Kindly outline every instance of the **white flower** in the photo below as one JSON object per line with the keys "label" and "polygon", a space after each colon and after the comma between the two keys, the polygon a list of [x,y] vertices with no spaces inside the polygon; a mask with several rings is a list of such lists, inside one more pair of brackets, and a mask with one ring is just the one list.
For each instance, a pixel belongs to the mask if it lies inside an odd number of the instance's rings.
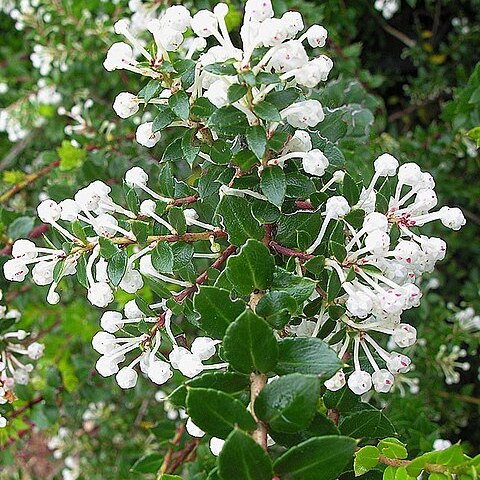
{"label": "white flower", "polygon": [[126,269],[126,271],[119,285],[121,289],[128,293],[135,293],[144,286],[143,278],[139,272],[132,268]]}
{"label": "white flower", "polygon": [[103,355],[97,360],[95,368],[101,376],[106,377],[116,374],[119,370],[118,361],[117,363],[116,358],[109,355]]}
{"label": "white flower", "polygon": [[138,377],[137,372],[132,368],[127,366],[119,370],[115,377],[118,384],[122,389],[126,389],[133,388],[136,384]]}
{"label": "white flower", "polygon": [[228,84],[223,80],[217,80],[207,89],[204,95],[212,104],[219,108],[228,104],[229,103],[228,98]]}
{"label": "white flower", "polygon": [[260,30],[261,38],[264,46],[269,47],[281,44],[287,39],[288,35],[287,24],[280,19],[272,18],[267,18],[263,23]]}
{"label": "white flower", "polygon": [[196,337],[191,346],[191,350],[192,354],[196,355],[203,361],[207,360],[214,356],[216,352],[216,346],[220,341],[212,339],[208,337]]}
{"label": "white flower", "polygon": [[394,352],[392,352],[386,363],[387,363],[387,367],[390,372],[395,375],[399,373],[405,373],[409,371],[411,362],[410,358],[404,355]]}
{"label": "white flower", "polygon": [[74,222],[78,217],[79,212],[80,213],[81,209],[80,205],[72,199],[65,199],[58,204],[61,210],[60,219],[70,222]]}
{"label": "white flower", "polygon": [[328,34],[327,30],[323,26],[317,25],[312,25],[307,31],[305,35],[310,46],[314,48],[317,47],[321,47],[325,46],[326,41]]}
{"label": "white flower", "polygon": [[5,417],[3,417],[0,413],[0,428],[5,428],[7,424],[7,421]]}
{"label": "white flower", "polygon": [[298,102],[283,110],[282,115],[285,116],[288,123],[295,128],[302,129],[310,127],[314,127],[319,123],[324,120],[325,117],[321,103],[317,100],[305,100],[307,101]]}
{"label": "white flower", "polygon": [[38,255],[38,251],[36,245],[32,241],[25,239],[19,239],[14,242],[12,246],[12,256],[16,258],[35,259]]}
{"label": "white flower", "polygon": [[296,130],[294,134],[285,147],[283,151],[284,154],[292,152],[309,152],[312,148],[312,144],[310,136],[307,131],[300,130]]}
{"label": "white flower", "polygon": [[394,378],[392,374],[388,370],[384,369],[376,370],[372,375],[372,379],[374,388],[376,392],[383,393],[388,393],[391,389],[394,383]]}
{"label": "white flower", "polygon": [[327,389],[331,391],[336,391],[340,389],[345,385],[346,381],[344,372],[341,369],[340,371],[336,373],[333,377],[328,380],[324,382],[324,384]]}
{"label": "white flower", "polygon": [[145,186],[148,181],[148,176],[146,172],[142,168],[138,167],[133,167],[125,173],[125,182],[130,188],[141,186]]}
{"label": "white flower", "polygon": [[113,104],[113,108],[119,117],[123,118],[127,118],[133,115],[138,112],[139,108],[139,102],[138,98],[134,95],[128,92],[122,92],[117,95]]}
{"label": "white flower", "polygon": [[92,305],[102,308],[104,308],[114,300],[113,292],[111,288],[107,283],[103,282],[95,282],[88,288],[87,298]]}
{"label": "white flower", "polygon": [[61,215],[61,208],[55,201],[51,200],[45,200],[39,204],[37,208],[37,212],[38,216],[42,222],[47,223],[53,223],[59,220]]}
{"label": "white flower", "polygon": [[392,176],[396,174],[399,164],[398,160],[390,154],[386,153],[381,155],[375,160],[374,165],[375,172],[380,176]]}
{"label": "white flower", "polygon": [[299,12],[292,11],[288,11],[283,14],[281,19],[284,24],[288,34],[288,38],[294,38],[300,31],[304,29],[304,24],[302,16]]}
{"label": "white flower", "polygon": [[462,212],[459,208],[452,208],[445,206],[440,209],[441,221],[443,225],[454,230],[459,230],[462,226],[466,224],[465,218]]}
{"label": "white flower", "polygon": [[10,259],[4,264],[3,269],[5,277],[8,281],[22,282],[25,278],[29,270],[27,266],[24,262],[18,259]]}
{"label": "white flower", "polygon": [[207,10],[199,10],[193,17],[190,22],[193,32],[200,37],[206,38],[212,35],[218,28],[218,22],[216,16],[211,12]]}
{"label": "white flower", "polygon": [[357,291],[350,295],[348,299],[347,298],[346,306],[348,310],[352,315],[362,319],[367,317],[371,313],[373,306],[373,302],[370,296],[360,291]]}
{"label": "white flower", "polygon": [[347,201],[344,197],[340,196],[332,196],[327,200],[326,205],[326,214],[332,218],[337,219],[345,215],[350,211],[350,207]]}
{"label": "white flower", "polygon": [[114,311],[107,311],[102,314],[100,321],[101,327],[107,332],[114,333],[124,326],[122,321],[123,317],[121,313]]}
{"label": "white flower", "polygon": [[448,448],[453,445],[452,444],[451,441],[447,439],[436,439],[433,444],[433,450],[435,451],[439,451],[444,450]]}
{"label": "white flower", "polygon": [[211,451],[214,456],[218,456],[221,452],[226,441],[216,437],[212,437],[209,443],[209,447]]}
{"label": "white flower", "polygon": [[141,318],[145,317],[145,315],[140,309],[137,304],[135,300],[131,300],[125,304],[124,309],[124,313],[126,318],[130,319]]}
{"label": "white flower", "polygon": [[191,17],[190,13],[187,8],[181,5],[173,5],[165,10],[164,14],[160,20],[162,25],[169,27],[179,32],[184,33],[190,25]]}
{"label": "white flower", "polygon": [[33,360],[37,360],[42,357],[42,356],[44,352],[44,345],[37,342],[32,342],[27,348],[27,355]]}
{"label": "white flower", "polygon": [[92,339],[92,345],[95,350],[102,355],[111,353],[115,347],[116,343],[116,337],[110,333],[105,332],[101,331],[96,333]]}
{"label": "white flower", "polygon": [[302,160],[302,165],[305,172],[315,176],[323,176],[329,164],[327,157],[318,149],[314,149],[305,154]]}
{"label": "white flower", "polygon": [[117,42],[112,45],[108,51],[106,58],[103,64],[105,69],[108,71],[112,71],[116,69],[121,69],[130,64],[135,63],[134,55],[131,47],[127,44],[123,42]]}
{"label": "white flower", "polygon": [[370,390],[372,386],[372,377],[368,372],[359,370],[355,370],[349,377],[347,382],[349,387],[354,393],[358,395],[362,395]]}
{"label": "white flower", "polygon": [[188,433],[193,437],[197,438],[201,438],[205,436],[205,432],[198,427],[191,419],[190,416],[187,420],[185,427]]}
{"label": "white flower", "polygon": [[256,20],[258,22],[262,22],[269,18],[273,17],[274,13],[271,2],[270,0],[248,0],[245,5],[245,16],[250,19]]}
{"label": "white flower", "polygon": [[394,330],[392,337],[395,342],[398,346],[403,348],[408,347],[412,345],[416,342],[417,337],[417,333],[415,328],[408,324],[399,324]]}
{"label": "white flower", "polygon": [[165,383],[172,377],[173,373],[169,364],[163,361],[154,359],[154,360],[150,361],[147,372],[148,377],[156,384],[161,385]]}
{"label": "white flower", "polygon": [[151,148],[157,144],[161,137],[161,132],[153,132],[153,122],[148,122],[141,124],[137,127],[136,134],[136,141],[140,144],[146,147]]}

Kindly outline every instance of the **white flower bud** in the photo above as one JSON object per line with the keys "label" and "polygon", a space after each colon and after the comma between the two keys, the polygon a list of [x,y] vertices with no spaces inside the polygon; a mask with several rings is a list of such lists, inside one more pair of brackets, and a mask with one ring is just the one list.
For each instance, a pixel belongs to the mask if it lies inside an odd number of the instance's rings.
{"label": "white flower bud", "polygon": [[308,100],[296,103],[289,107],[285,110],[287,122],[294,128],[303,129],[310,127],[314,127],[319,123],[324,120],[325,117],[321,103],[317,100]]}
{"label": "white flower bud", "polygon": [[61,212],[60,218],[65,221],[72,222],[76,221],[81,210],[81,206],[71,199],[65,199],[59,203],[59,205]]}
{"label": "white flower bud", "polygon": [[466,224],[466,220],[462,212],[459,208],[453,208],[445,206],[440,209],[441,219],[442,224],[448,228],[455,230],[459,230],[462,226]]}
{"label": "white flower bud", "polygon": [[25,239],[19,239],[14,242],[12,246],[12,256],[15,258],[33,259],[38,256],[38,252],[35,243],[29,240]]}
{"label": "white flower bud", "polygon": [[345,215],[350,211],[350,207],[347,201],[344,197],[340,196],[333,196],[328,199],[326,203],[326,214],[330,216],[333,219],[337,219]]}
{"label": "white flower bud", "polygon": [[387,217],[383,214],[377,212],[373,212],[366,215],[363,222],[363,228],[365,232],[370,233],[376,230],[380,231],[387,232],[389,226]]}
{"label": "white flower bud", "polygon": [[37,360],[43,356],[44,350],[45,349],[44,345],[37,342],[32,342],[27,348],[27,355],[33,360]]}
{"label": "white flower bud", "polygon": [[183,33],[187,30],[190,25],[191,17],[190,13],[188,9],[181,5],[173,5],[165,10],[164,14],[160,19],[162,26],[166,26],[171,28],[179,32]]}
{"label": "white flower bud", "polygon": [[187,420],[185,427],[187,432],[193,437],[197,438],[201,438],[205,436],[205,432],[198,427],[198,426],[194,424],[190,417]]}
{"label": "white flower bud", "polygon": [[27,385],[29,381],[30,377],[29,372],[26,368],[17,368],[13,373],[13,377],[16,384],[21,385]]}
{"label": "white flower bud", "polygon": [[370,296],[362,292],[358,291],[350,295],[346,302],[346,306],[349,312],[354,316],[361,318],[365,318],[371,313],[373,306],[373,302]]}
{"label": "white flower bud", "polygon": [[53,281],[53,273],[55,266],[57,262],[53,261],[41,261],[34,265],[32,272],[32,279],[35,284],[42,286],[51,284]]}
{"label": "white flower bud", "polygon": [[119,367],[115,357],[107,355],[103,355],[96,361],[96,369],[101,376],[106,377],[116,374],[119,370]]}
{"label": "white flower bud", "polygon": [[151,148],[157,144],[161,137],[161,132],[153,132],[153,122],[148,122],[141,124],[137,127],[136,134],[136,141],[141,145],[146,147]]}
{"label": "white flower bud", "polygon": [[116,344],[115,342],[116,338],[113,334],[102,331],[96,333],[92,339],[92,346],[98,353],[102,354],[107,354],[111,353],[114,349]]}
{"label": "white flower bud", "polygon": [[198,214],[197,213],[194,209],[186,209],[183,211],[186,223],[189,226],[194,224],[193,222],[199,218]]}
{"label": "white flower bud", "polygon": [[283,153],[286,154],[292,152],[309,152],[312,148],[312,144],[310,135],[306,131],[300,130],[296,130],[295,133],[286,145],[284,149],[283,148]]}
{"label": "white flower bud", "polygon": [[29,271],[28,266],[24,262],[19,259],[10,259],[4,264],[3,269],[4,274],[6,279],[10,281],[21,282],[24,280]]}
{"label": "white flower bud", "polygon": [[372,386],[372,377],[367,371],[355,370],[349,377],[347,382],[349,387],[352,392],[358,395],[362,395],[370,390]]}
{"label": "white flower bud", "polygon": [[143,287],[144,283],[143,278],[139,272],[132,268],[126,269],[126,271],[119,285],[121,289],[128,293],[135,293]]}
{"label": "white flower bud", "polygon": [[439,451],[444,450],[452,446],[452,444],[450,440],[442,439],[436,439],[433,444],[433,450],[435,451]]}
{"label": "white flower bud", "polygon": [[7,424],[7,419],[0,414],[0,428],[5,428]]}
{"label": "white flower bud", "polygon": [[327,30],[323,26],[317,25],[313,25],[307,30],[306,35],[307,40],[311,47],[315,48],[316,47],[321,47],[325,46],[326,41],[328,34]]}
{"label": "white flower bud", "polygon": [[278,45],[282,43],[287,39],[288,35],[287,25],[281,19],[273,18],[267,18],[263,23],[260,32],[261,39],[265,47],[270,47]]}
{"label": "white flower bud", "polygon": [[141,215],[149,217],[150,216],[154,213],[156,208],[156,204],[153,200],[149,199],[143,201],[140,206],[140,211]]}
{"label": "white flower bud", "polygon": [[292,11],[288,11],[283,14],[281,19],[284,24],[288,34],[288,38],[294,38],[300,31],[304,29],[304,24],[302,16],[299,12]]}
{"label": "white flower bud", "polygon": [[148,181],[148,176],[146,172],[140,167],[133,167],[127,171],[124,178],[126,184],[131,188],[141,186],[145,186]]}
{"label": "white flower bud", "polygon": [[45,200],[39,204],[37,208],[37,212],[38,216],[42,222],[50,224],[59,220],[61,215],[61,209],[59,205],[55,201],[51,200]]}
{"label": "white flower bud", "polygon": [[229,103],[228,96],[228,84],[223,80],[217,80],[205,91],[204,96],[214,105],[218,108],[221,108]]}
{"label": "white flower bud", "polygon": [[156,384],[161,385],[165,383],[172,377],[173,373],[171,370],[170,365],[166,362],[159,360],[154,360],[149,363],[147,374],[150,379]]}
{"label": "white flower bud", "polygon": [[107,311],[102,314],[100,321],[101,327],[107,332],[114,334],[118,330],[123,327],[123,317],[121,313],[114,311]]}
{"label": "white flower bud", "polygon": [[248,0],[245,5],[245,14],[246,18],[250,18],[258,22],[262,22],[265,20],[274,16],[274,12],[272,7],[271,0]]}
{"label": "white flower bud", "polygon": [[118,222],[116,218],[109,214],[104,213],[95,218],[95,220],[92,225],[97,235],[104,237],[109,237],[114,236],[117,231],[116,227],[118,226]]}
{"label": "white flower bud", "polygon": [[113,108],[119,117],[123,118],[127,118],[133,115],[138,112],[139,108],[139,101],[137,97],[133,94],[128,92],[122,92],[117,95],[113,104]]}
{"label": "white flower bud", "polygon": [[115,377],[118,384],[122,389],[126,389],[133,388],[136,384],[138,377],[137,372],[132,368],[127,366],[119,370]]}
{"label": "white flower bud", "polygon": [[131,47],[127,44],[123,42],[117,42],[112,45],[108,51],[106,58],[103,64],[105,69],[108,71],[112,71],[116,69],[122,69],[126,64],[130,64],[135,63],[134,55]]}
{"label": "white flower bud", "polygon": [[207,10],[200,10],[195,14],[191,20],[190,24],[192,29],[197,36],[201,37],[206,38],[212,35],[214,31],[218,30],[218,22],[216,16],[211,12]]}
{"label": "white flower bud", "polygon": [[130,300],[130,301],[126,303],[124,307],[124,311],[125,317],[129,319],[144,318],[145,314],[140,310],[135,300]]}
{"label": "white flower bud", "polygon": [[386,153],[381,155],[375,160],[374,165],[375,172],[382,177],[389,176],[393,176],[396,174],[399,164],[398,160],[390,154]]}
{"label": "white flower bud", "polygon": [[400,324],[395,328],[393,332],[392,337],[394,341],[398,346],[403,348],[411,346],[416,342],[417,337],[417,333],[416,329],[412,326],[408,324]]}
{"label": "white flower bud", "polygon": [[214,340],[208,337],[196,337],[191,346],[191,352],[198,357],[203,361],[207,360],[214,356],[216,352],[216,345],[221,342],[217,341],[219,340]]}
{"label": "white flower bud", "polygon": [[346,381],[344,372],[341,369],[340,371],[336,373],[333,377],[323,383],[328,390],[333,391],[337,391],[339,390],[345,385]]}
{"label": "white flower bud", "polygon": [[92,284],[88,290],[87,298],[91,304],[100,308],[104,308],[114,300],[113,292],[111,288],[107,283],[103,282],[97,282]]}
{"label": "white flower bud", "polygon": [[153,19],[147,24],[147,28],[161,44],[165,50],[170,51],[175,51],[182,44],[184,39],[182,33],[177,30],[165,25],[157,19]]}
{"label": "white flower bud", "polygon": [[416,164],[411,162],[401,165],[398,171],[398,179],[400,183],[410,186],[414,187],[421,181],[422,173],[420,167]]}
{"label": "white flower bud", "polygon": [[329,164],[327,157],[318,149],[313,149],[304,156],[302,160],[302,165],[305,172],[312,175],[317,176],[323,176]]}
{"label": "white flower bud", "polygon": [[392,374],[388,370],[384,369],[380,369],[372,374],[372,378],[374,389],[379,393],[388,393],[391,389],[394,383],[394,378]]}
{"label": "white flower bud", "polygon": [[404,355],[400,354],[396,352],[392,352],[386,363],[388,369],[391,373],[395,375],[401,373],[405,373],[409,371],[411,362],[410,358]]}
{"label": "white flower bud", "polygon": [[295,40],[291,40],[277,47],[269,63],[273,68],[275,72],[280,73],[288,72],[288,71],[299,68],[307,64],[309,59],[305,49],[301,43],[301,42]]}
{"label": "white flower bud", "polygon": [[388,251],[390,244],[390,239],[389,235],[385,232],[380,230],[374,230],[367,235],[365,239],[365,245],[367,249],[371,252],[375,254],[380,254],[384,252]]}

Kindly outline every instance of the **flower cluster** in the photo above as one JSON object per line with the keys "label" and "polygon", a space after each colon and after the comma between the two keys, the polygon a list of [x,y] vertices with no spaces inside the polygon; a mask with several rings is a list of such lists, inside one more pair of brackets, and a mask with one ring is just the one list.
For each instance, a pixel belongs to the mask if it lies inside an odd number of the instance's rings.
{"label": "flower cluster", "polygon": [[[110,47],[104,65],[107,70],[125,69],[151,78],[160,80],[166,76],[161,72],[163,66],[170,61],[172,54],[189,61],[195,59],[194,80],[186,90],[191,102],[200,97],[205,97],[218,108],[230,104],[228,92],[238,81],[235,73],[250,70],[258,77],[262,73],[270,80],[252,90],[250,99],[243,95],[232,103],[234,107],[246,114],[252,125],[258,122],[250,107],[259,103],[275,88],[275,81],[271,81],[272,76],[279,81],[312,89],[327,78],[334,63],[323,54],[310,60],[305,45],[313,48],[322,47],[326,44],[327,32],[323,26],[313,25],[300,35],[305,26],[299,12],[287,12],[280,18],[275,18],[271,3],[250,0],[246,3],[244,23],[241,29],[242,48],[234,47],[228,32],[225,19],[229,6],[220,2],[212,11],[201,10],[192,16],[184,6],[176,5],[168,8],[159,19],[145,17],[146,27],[155,39],[156,53],[152,54],[145,49],[141,40],[133,33],[131,22],[123,18],[114,25],[116,33],[123,35],[130,44],[119,42]],[[291,105],[280,112],[283,119],[296,128],[305,128],[314,126],[323,120],[323,111],[319,102],[312,100]],[[120,117],[127,118],[138,112],[140,104],[147,103],[143,97],[127,92],[121,92],[114,101],[114,109]],[[146,122],[138,127],[136,138],[141,145],[152,147],[160,140],[160,133],[153,130],[153,122]],[[178,88],[163,81],[164,89],[156,99],[150,99],[148,103],[165,105],[170,97]],[[223,62],[229,63],[233,69],[231,75],[216,71],[215,66]],[[207,49],[207,41],[210,37],[218,43]],[[195,37],[185,37],[188,28],[194,31]],[[143,55],[145,62],[136,60],[136,53]],[[189,125],[179,121],[175,125]]]}
{"label": "flower cluster", "polygon": [[[25,345],[28,334],[25,330],[13,330],[12,328],[16,322],[20,317],[20,313],[16,310],[7,310],[6,306],[0,305],[0,404],[11,403],[17,399],[14,392],[15,385],[24,385],[28,384],[33,367],[32,363],[25,363],[17,357],[25,357],[31,360],[37,360],[43,355],[44,347],[43,345],[35,341]],[[5,427],[7,422],[5,418],[0,415],[0,427]],[[3,294],[0,290],[0,300]]]}
{"label": "flower cluster", "polygon": [[[193,378],[205,370],[224,368],[229,364],[202,364],[216,354],[216,345],[220,342],[207,337],[197,337],[192,343],[190,349],[180,346],[172,331],[171,323],[172,319],[172,311],[165,308],[164,303],[149,307],[164,310],[153,317],[147,317],[138,307],[134,299],[125,304],[124,315],[115,311],[106,311],[102,316],[100,322],[101,326],[104,330],[97,333],[92,340],[93,348],[102,355],[98,360],[96,366],[97,371],[104,377],[116,374],[116,381],[121,388],[126,389],[134,387],[139,376],[134,368],[138,363],[141,370],[150,380],[159,385],[166,383],[173,375],[172,368],[178,370],[186,377]],[[155,327],[149,332],[136,337],[127,336],[123,337],[117,337],[113,334],[121,330],[128,324],[136,324],[140,322],[155,323]],[[162,343],[162,336],[159,327],[163,329],[171,346],[170,353],[166,355],[165,349],[160,350]],[[127,366],[119,368],[119,364],[125,361],[127,353],[141,351]]]}

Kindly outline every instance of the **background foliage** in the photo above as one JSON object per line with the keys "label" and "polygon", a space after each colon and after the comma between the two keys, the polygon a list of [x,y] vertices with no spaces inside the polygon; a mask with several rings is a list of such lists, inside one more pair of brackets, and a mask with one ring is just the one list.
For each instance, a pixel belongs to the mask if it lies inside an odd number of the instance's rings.
{"label": "background foliage", "polygon": [[[408,375],[419,382],[372,401],[383,408],[413,455],[431,450],[435,439],[464,440],[466,453],[475,453],[480,443],[479,428],[479,322],[471,329],[463,329],[457,313],[469,306],[480,313],[479,277],[480,273],[478,236],[480,223],[477,143],[480,137],[480,68],[478,60],[480,2],[476,0],[402,1],[393,18],[386,20],[370,0],[354,2],[331,0],[322,1],[274,0],[276,12],[295,8],[303,13],[307,24],[322,23],[329,30],[328,53],[335,63],[324,98],[360,104],[367,110],[357,139],[339,143],[347,162],[362,172],[375,156],[387,150],[403,161],[414,161],[435,176],[440,203],[462,207],[469,221],[461,233],[448,233],[448,256],[428,283],[429,292],[419,309],[408,312],[408,321],[417,327],[422,342],[415,347],[414,358],[416,369]],[[3,41],[0,50],[0,81],[9,87],[0,97],[0,107],[14,110],[28,134],[14,144],[0,132],[0,239],[4,262],[12,241],[26,234],[41,236],[43,229],[34,223],[34,210],[43,192],[58,200],[72,195],[80,186],[100,177],[107,182],[120,178],[128,167],[139,164],[152,172],[160,147],[153,154],[132,142],[133,123],[119,120],[110,106],[118,91],[136,90],[137,79],[128,75],[108,75],[101,65],[109,45],[114,42],[113,22],[130,12],[126,1],[113,2],[61,0],[48,3],[52,21],[27,23],[19,32],[10,16],[0,12],[0,29]],[[39,361],[33,383],[18,392],[20,400],[13,406],[19,413],[8,429],[0,430],[0,478],[61,478],[65,457],[83,458],[81,479],[132,479],[131,467],[139,474],[150,471],[149,462],[156,466],[168,448],[185,448],[185,437],[171,447],[177,426],[167,420],[183,416],[172,404],[157,401],[162,397],[153,384],[142,378],[134,391],[121,391],[111,379],[99,379],[93,368],[96,356],[89,343],[98,326],[98,313],[86,304],[73,282],[62,289],[62,309],[44,305],[45,292],[25,286],[10,287],[0,279],[5,298],[23,313],[22,327],[40,338],[48,335],[45,356]],[[56,58],[65,57],[68,71],[54,67],[45,78],[63,98],[56,106],[33,99],[41,76],[29,58],[36,44],[54,49]],[[207,448],[200,446],[195,463],[187,463],[185,478],[202,480],[214,461]],[[71,136],[67,126],[77,122],[57,112],[59,104],[69,112],[77,104],[86,124]],[[460,346],[467,354],[458,361],[471,364],[465,372],[446,356]],[[29,184],[14,196],[10,190],[23,182]],[[199,9],[215,3],[199,0],[192,3]],[[452,369],[460,374],[450,386],[444,380],[452,378]],[[58,455],[46,446],[56,443]],[[47,175],[35,175],[47,167]],[[89,109],[84,102],[94,100]],[[166,386],[167,394],[175,384]]]}

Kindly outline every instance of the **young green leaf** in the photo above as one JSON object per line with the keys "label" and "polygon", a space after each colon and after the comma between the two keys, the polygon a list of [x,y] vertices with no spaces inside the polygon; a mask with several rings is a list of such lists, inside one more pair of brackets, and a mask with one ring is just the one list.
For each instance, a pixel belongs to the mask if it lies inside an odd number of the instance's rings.
{"label": "young green leaf", "polygon": [[184,120],[187,120],[189,116],[190,110],[189,97],[184,91],[180,90],[168,98],[168,104],[171,110],[180,118]]}
{"label": "young green leaf", "polygon": [[263,126],[259,125],[255,125],[248,128],[246,133],[246,137],[248,146],[258,159],[260,160],[264,157],[266,149],[267,143],[267,139],[265,130]]}
{"label": "young green leaf", "polygon": [[355,476],[360,476],[366,473],[375,467],[378,463],[380,452],[378,448],[370,445],[362,448],[355,453],[354,468]]}
{"label": "young green leaf", "polygon": [[284,172],[282,168],[278,166],[271,166],[273,167],[268,167],[263,170],[260,183],[262,192],[268,199],[271,203],[279,207],[281,206],[284,200],[286,192],[286,180]]}

